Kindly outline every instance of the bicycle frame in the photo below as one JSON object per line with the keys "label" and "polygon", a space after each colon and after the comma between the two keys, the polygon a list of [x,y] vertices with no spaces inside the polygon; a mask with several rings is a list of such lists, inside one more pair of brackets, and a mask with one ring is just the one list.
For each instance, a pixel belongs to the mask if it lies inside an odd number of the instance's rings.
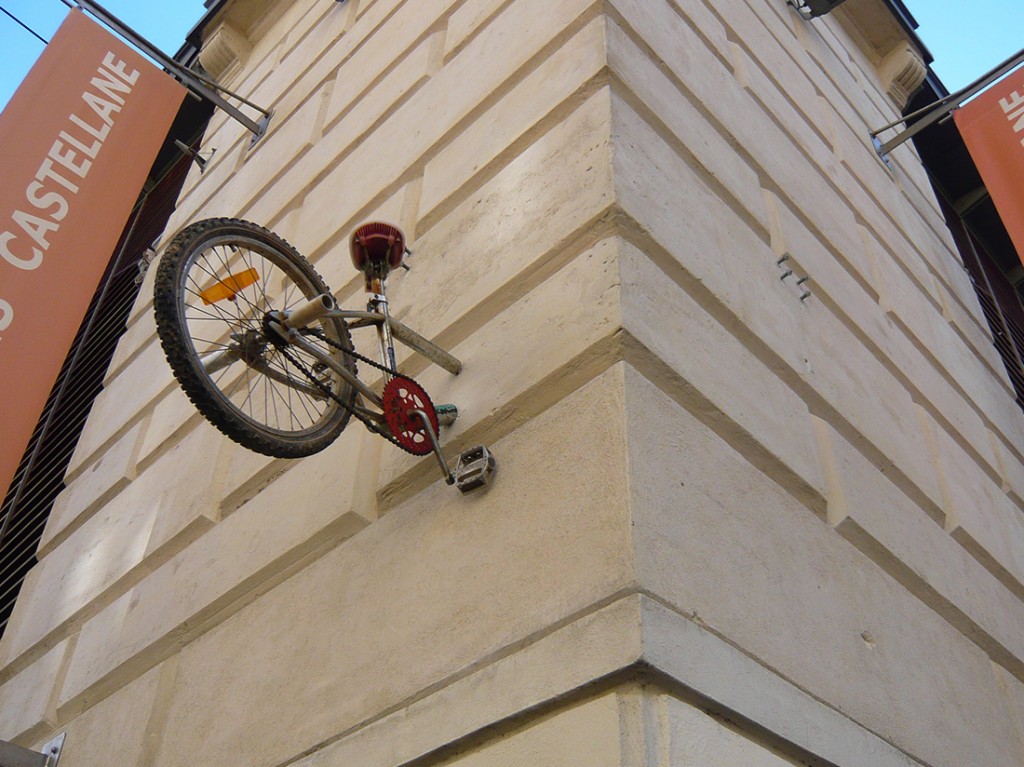
{"label": "bicycle frame", "polygon": [[[332,370],[353,387],[358,394],[380,409],[384,404],[380,395],[339,362],[306,339],[300,331],[308,324],[322,319],[339,319],[345,321],[350,329],[373,326],[377,327],[380,358],[383,366],[394,370],[395,364],[392,337],[454,375],[458,375],[462,369],[461,361],[446,351],[389,315],[386,296],[382,292],[372,294],[369,305],[381,307],[382,311],[364,311],[339,309],[332,295],[322,294],[313,298],[289,312],[281,312],[270,320],[274,330],[285,340],[303,350]],[[412,411],[423,423],[447,484],[455,484],[455,479],[441,451],[437,436],[426,413],[421,410]],[[361,414],[379,423],[384,421],[382,413],[367,408],[361,404],[355,404]],[[390,375],[384,371],[384,383],[388,382]],[[439,415],[440,424],[446,425],[444,417]]]}
{"label": "bicycle frame", "polygon": [[380,337],[382,363],[386,366],[394,364],[387,353],[386,340],[389,334],[410,348],[454,375],[458,375],[462,369],[461,361],[399,321],[381,312],[346,310],[337,307],[332,296],[325,294],[316,297],[282,317],[284,323],[278,325],[281,335],[313,356],[336,372],[362,394],[379,406],[382,404],[378,395],[343,366],[305,339],[298,331],[313,322],[322,319],[340,319],[347,322],[350,329],[372,326],[377,326]]}

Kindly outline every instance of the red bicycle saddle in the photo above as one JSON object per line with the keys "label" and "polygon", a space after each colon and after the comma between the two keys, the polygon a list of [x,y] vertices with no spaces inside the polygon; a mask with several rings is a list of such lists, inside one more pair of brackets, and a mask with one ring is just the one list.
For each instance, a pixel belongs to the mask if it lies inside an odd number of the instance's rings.
{"label": "red bicycle saddle", "polygon": [[352,234],[350,240],[350,252],[353,264],[357,270],[368,274],[368,269],[377,272],[397,268],[402,264],[405,252],[405,244],[404,235],[398,227],[383,222],[369,222],[358,227]]}

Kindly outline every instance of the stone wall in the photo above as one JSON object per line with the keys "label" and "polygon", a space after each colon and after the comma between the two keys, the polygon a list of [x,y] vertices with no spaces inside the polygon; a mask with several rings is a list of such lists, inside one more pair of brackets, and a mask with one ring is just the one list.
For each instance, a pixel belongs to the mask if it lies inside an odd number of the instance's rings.
{"label": "stone wall", "polygon": [[94,408],[0,651],[0,736],[31,746],[67,730],[62,767],[205,765],[728,765],[843,764],[1011,767],[1024,757],[1024,422],[918,160],[908,145],[882,164],[867,134],[899,113],[890,76],[895,41],[874,25],[881,2],[850,0],[841,12],[807,23],[781,0],[375,0],[266,2],[237,2],[211,31],[211,53],[226,85],[275,110],[268,134],[253,148],[240,125],[215,114],[202,151],[216,150],[204,173],[190,176],[168,231],[213,216],[247,217],[280,233],[313,261],[343,305],[360,305],[362,287],[344,248],[353,226],[376,217],[400,223],[416,253],[388,287],[396,315],[464,360],[458,378],[410,357],[401,361],[438,401],[457,402],[463,416],[442,438],[448,454],[485,442],[499,458],[497,481],[486,493],[462,496],[439,481],[433,459],[407,456],[354,424],[325,452],[293,463],[252,454],[228,441],[196,413],[175,383],[153,331],[150,275]]}

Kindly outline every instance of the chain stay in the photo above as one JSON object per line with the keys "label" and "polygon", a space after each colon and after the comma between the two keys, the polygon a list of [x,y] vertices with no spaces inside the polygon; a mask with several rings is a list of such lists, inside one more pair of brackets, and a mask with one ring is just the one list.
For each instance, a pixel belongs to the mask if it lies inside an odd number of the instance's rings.
{"label": "chain stay", "polygon": [[[386,424],[382,427],[360,413],[352,406],[336,395],[327,385],[323,383],[300,361],[282,345],[277,347],[282,354],[309,379],[310,383],[318,389],[326,396],[332,399],[354,416],[372,433],[377,434],[404,451],[413,455],[418,455],[402,444],[392,434],[388,433]],[[356,352],[327,337],[322,331],[309,328],[304,328],[298,331],[304,335],[311,335],[351,357],[393,377],[417,383],[413,379]]]}

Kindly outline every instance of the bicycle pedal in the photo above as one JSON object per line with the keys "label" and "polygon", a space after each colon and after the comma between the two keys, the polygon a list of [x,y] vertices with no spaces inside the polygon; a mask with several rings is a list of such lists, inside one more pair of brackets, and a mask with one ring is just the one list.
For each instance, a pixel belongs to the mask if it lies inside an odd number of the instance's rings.
{"label": "bicycle pedal", "polygon": [[457,406],[453,404],[443,404],[435,407],[435,411],[437,415],[439,425],[442,427],[448,427],[454,424],[458,417],[459,413]]}
{"label": "bicycle pedal", "polygon": [[462,493],[467,493],[480,488],[485,488],[490,485],[496,468],[495,458],[485,446],[480,445],[463,452],[460,456],[454,475],[455,484]]}

